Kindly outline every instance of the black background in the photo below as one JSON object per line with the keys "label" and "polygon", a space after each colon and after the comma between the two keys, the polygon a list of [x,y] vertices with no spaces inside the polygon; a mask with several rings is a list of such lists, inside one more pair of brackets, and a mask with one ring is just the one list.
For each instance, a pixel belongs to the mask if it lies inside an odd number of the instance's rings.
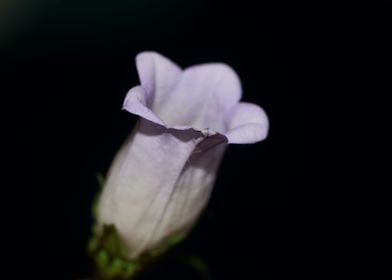
{"label": "black background", "polygon": [[[388,3],[342,7],[323,7],[316,1],[238,1],[231,3],[226,1],[134,0],[105,1],[79,0],[28,1],[20,0],[12,15],[1,20],[0,69],[2,166],[1,190],[1,248],[3,273],[41,278],[72,279],[88,276],[92,269],[84,249],[91,230],[90,205],[97,188],[95,172],[105,173],[116,150],[131,130],[136,118],[120,109],[127,90],[138,83],[134,60],[136,53],[145,50],[155,50],[169,57],[184,67],[198,63],[220,61],[230,64],[240,75],[244,91],[243,99],[261,105],[270,117],[270,134],[266,141],[253,145],[231,145],[225,156],[206,217],[202,219],[185,245],[200,255],[209,263],[214,279],[276,279],[300,277],[319,279],[348,262],[347,252],[356,247],[336,246],[336,242],[351,243],[358,237],[346,233],[347,225],[358,218],[357,208],[350,209],[351,216],[334,220],[341,213],[336,209],[346,193],[343,188],[357,186],[354,176],[358,182],[370,178],[359,161],[374,155],[367,148],[377,128],[388,129],[388,106],[384,94],[390,93],[391,58],[388,37],[391,7]],[[321,169],[321,148],[326,152],[337,152],[334,161]],[[165,278],[190,279],[171,271]],[[335,168],[345,179],[331,180]],[[357,188],[350,200],[359,195],[365,189]],[[340,119],[338,114],[349,118]]]}

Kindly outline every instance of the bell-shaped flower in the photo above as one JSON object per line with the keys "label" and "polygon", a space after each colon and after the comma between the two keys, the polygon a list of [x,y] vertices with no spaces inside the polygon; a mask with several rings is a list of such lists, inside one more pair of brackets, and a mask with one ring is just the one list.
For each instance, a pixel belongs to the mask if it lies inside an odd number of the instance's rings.
{"label": "bell-shaped flower", "polygon": [[264,139],[268,131],[268,119],[264,111],[257,105],[240,101],[242,93],[240,81],[236,73],[228,65],[220,63],[211,63],[192,66],[183,70],[168,59],[157,53],[151,52],[142,52],[135,58],[141,85],[133,88],[128,92],[124,102],[124,110],[141,117],[133,131],[113,161],[98,204],[98,226],[114,224],[124,245],[124,254],[132,259],[157,248],[175,234],[186,234],[192,227],[208,201],[222,156],[228,144],[239,144],[254,143]]}

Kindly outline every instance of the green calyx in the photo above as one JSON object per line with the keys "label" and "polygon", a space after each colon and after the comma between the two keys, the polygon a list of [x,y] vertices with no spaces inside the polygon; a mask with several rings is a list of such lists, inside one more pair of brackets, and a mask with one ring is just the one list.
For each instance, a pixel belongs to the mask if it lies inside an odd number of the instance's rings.
{"label": "green calyx", "polygon": [[92,207],[92,214],[95,221],[91,237],[87,245],[87,251],[89,255],[93,260],[95,264],[96,272],[98,279],[113,280],[129,280],[134,278],[139,273],[155,262],[157,258],[164,254],[171,248],[180,243],[186,236],[182,234],[177,234],[170,237],[165,243],[158,247],[145,253],[141,256],[135,259],[130,259],[124,256],[124,246],[115,226],[116,225],[105,225],[101,228],[98,228],[97,221],[97,209],[98,201],[104,181],[102,175],[97,176],[100,187],[100,190],[94,199]]}
{"label": "green calyx", "polygon": [[156,261],[156,259],[165,253],[171,248],[179,243],[184,239],[185,235],[174,235],[167,242],[156,249],[143,254],[143,255],[136,259],[132,259],[126,258],[122,252],[123,249],[121,241],[114,225],[104,225],[100,234],[96,230],[88,243],[87,250],[89,254],[93,259],[95,263],[97,275],[100,279],[110,279],[127,280],[132,279],[136,274],[152,264]]}
{"label": "green calyx", "polygon": [[97,272],[97,276],[102,279],[131,279],[143,266],[142,262],[138,260],[130,260],[124,257],[121,251],[121,243],[116,229],[114,225],[105,225],[100,234],[94,233],[88,244],[87,249],[89,254],[94,260]]}

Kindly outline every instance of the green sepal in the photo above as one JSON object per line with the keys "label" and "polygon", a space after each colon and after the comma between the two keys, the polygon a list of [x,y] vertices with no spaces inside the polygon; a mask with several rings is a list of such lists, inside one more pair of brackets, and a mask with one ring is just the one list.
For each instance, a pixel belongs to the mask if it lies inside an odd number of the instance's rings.
{"label": "green sepal", "polygon": [[136,259],[130,259],[125,257],[122,251],[122,243],[114,225],[104,225],[101,233],[97,232],[94,232],[92,237],[89,241],[87,247],[88,253],[93,259],[95,263],[97,275],[100,279],[109,279],[128,280],[133,278],[138,273],[156,261],[158,257],[159,257],[165,253],[171,248],[179,243],[184,239],[185,235],[173,235],[167,242],[156,249],[143,254],[143,255]]}
{"label": "green sepal", "polygon": [[173,234],[167,241],[167,242],[156,248],[148,252],[147,254],[143,255],[143,258],[148,259],[159,257],[161,255],[165,253],[171,248],[182,242],[185,239],[186,235],[184,234]]}
{"label": "green sepal", "polygon": [[93,199],[91,211],[92,211],[92,216],[95,221],[97,220],[98,208],[98,202],[104,186],[105,180],[104,176],[100,173],[97,173],[96,176],[99,188]]}
{"label": "green sepal", "polygon": [[202,280],[208,280],[212,279],[211,274],[209,268],[207,264],[200,256],[195,255],[191,255],[186,258],[185,259],[184,261],[196,270],[200,275]]}
{"label": "green sepal", "polygon": [[121,251],[121,242],[116,229],[113,225],[105,225],[103,228],[101,233],[95,232],[89,242],[87,247],[88,253],[94,260],[96,269],[97,276],[101,279],[122,279],[120,280],[130,279],[142,268],[142,262],[135,260],[130,260],[124,257]]}

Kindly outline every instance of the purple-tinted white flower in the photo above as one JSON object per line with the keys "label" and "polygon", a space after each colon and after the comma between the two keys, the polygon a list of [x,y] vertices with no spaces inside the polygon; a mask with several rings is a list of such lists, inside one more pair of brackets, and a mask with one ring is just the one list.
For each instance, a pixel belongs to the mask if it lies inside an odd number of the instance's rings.
{"label": "purple-tinted white flower", "polygon": [[186,234],[192,227],[209,198],[219,165],[227,144],[234,143],[241,144],[258,142],[266,137],[268,130],[268,119],[264,111],[257,105],[239,101],[242,95],[240,81],[233,69],[223,63],[210,63],[193,66],[183,70],[172,62],[158,53],[144,52],[137,56],[136,63],[141,85],[133,88],[129,91],[124,102],[124,109],[141,117],[132,133],[118,153],[110,169],[98,206],[98,225],[114,224],[125,247],[124,253],[130,258],[136,258],[142,254],[158,247],[175,234]]}

